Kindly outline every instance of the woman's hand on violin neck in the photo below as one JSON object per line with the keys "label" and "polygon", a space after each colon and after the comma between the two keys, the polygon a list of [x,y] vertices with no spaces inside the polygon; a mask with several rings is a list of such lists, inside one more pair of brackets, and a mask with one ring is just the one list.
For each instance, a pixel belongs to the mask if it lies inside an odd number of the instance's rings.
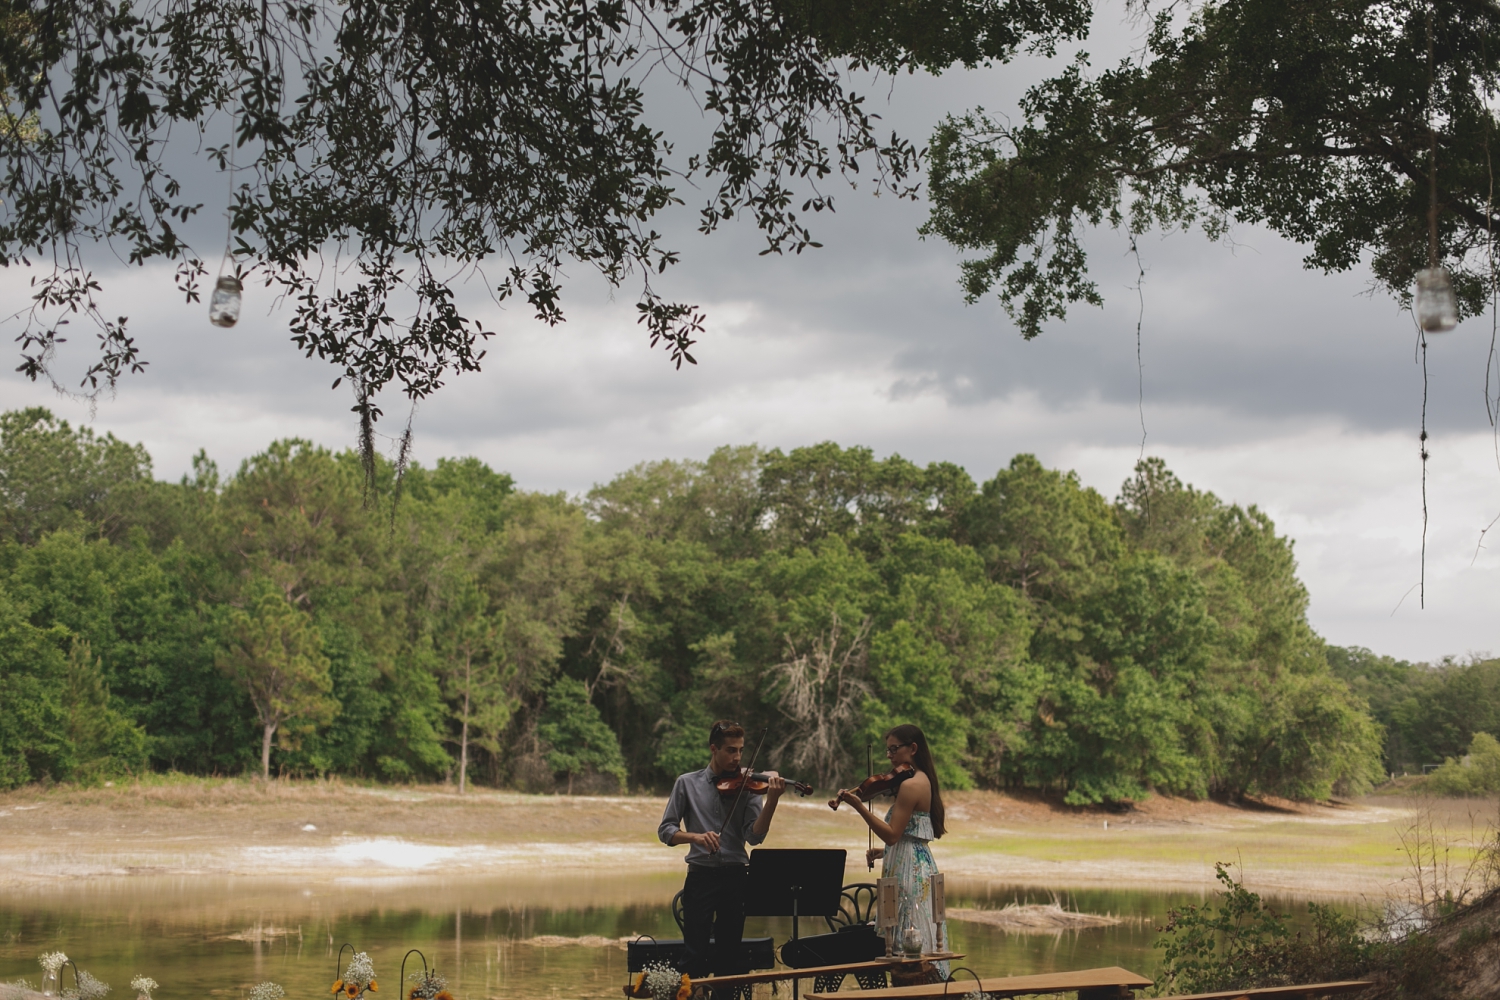
{"label": "woman's hand on violin neck", "polygon": [[839,791],[837,798],[839,802],[845,802],[858,809],[863,805],[862,801],[854,790],[844,789]]}

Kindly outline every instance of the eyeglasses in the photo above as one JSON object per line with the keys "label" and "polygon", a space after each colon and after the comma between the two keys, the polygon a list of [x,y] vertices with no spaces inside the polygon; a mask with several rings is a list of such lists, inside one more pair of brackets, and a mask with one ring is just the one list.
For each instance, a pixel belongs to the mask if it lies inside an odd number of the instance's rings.
{"label": "eyeglasses", "polygon": [[901,743],[887,746],[885,751],[888,756],[893,756],[901,747],[908,746],[916,747],[918,745],[914,742],[909,743]]}

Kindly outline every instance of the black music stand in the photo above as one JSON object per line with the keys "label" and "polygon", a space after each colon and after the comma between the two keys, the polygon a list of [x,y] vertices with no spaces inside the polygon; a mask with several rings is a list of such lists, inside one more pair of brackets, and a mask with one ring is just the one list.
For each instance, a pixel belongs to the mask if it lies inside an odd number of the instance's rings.
{"label": "black music stand", "polygon": [[[799,938],[799,920],[801,916],[834,916],[840,911],[847,851],[840,849],[761,849],[750,854],[749,885],[745,909],[746,916],[790,916],[793,920],[792,941]],[[794,1000],[799,994],[799,982],[794,978]]]}

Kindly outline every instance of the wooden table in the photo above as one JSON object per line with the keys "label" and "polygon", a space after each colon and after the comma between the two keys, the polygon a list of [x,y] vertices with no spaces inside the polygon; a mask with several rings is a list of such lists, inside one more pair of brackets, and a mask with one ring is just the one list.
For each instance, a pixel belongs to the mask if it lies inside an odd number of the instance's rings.
{"label": "wooden table", "polygon": [[[1151,980],[1118,966],[1069,972],[983,979],[977,984],[967,978],[944,983],[881,989],[809,994],[808,1000],[816,998],[846,1000],[925,1000],[947,996],[956,1000],[978,988],[991,996],[1008,997],[1027,994],[1078,992],[1081,1000],[1101,1000],[1108,997],[1128,997],[1132,989],[1152,985]],[[1226,994],[1232,998],[1241,994]]]}
{"label": "wooden table", "polygon": [[[888,970],[906,965],[963,959],[964,953],[941,952],[922,956],[918,960],[899,957],[890,958],[882,957],[868,961],[825,966],[815,966],[798,969],[784,968],[732,975],[703,977],[690,980],[693,986],[726,987],[817,977],[832,974],[850,974],[869,971]],[[855,995],[869,997],[881,991],[860,991]],[[631,986],[625,986],[625,995],[631,996]]]}
{"label": "wooden table", "polygon": [[1256,1000],[1260,998],[1284,998],[1289,999],[1358,992],[1373,986],[1371,981],[1339,981],[1334,982],[1250,989],[1190,995],[1178,995],[1162,1000]]}

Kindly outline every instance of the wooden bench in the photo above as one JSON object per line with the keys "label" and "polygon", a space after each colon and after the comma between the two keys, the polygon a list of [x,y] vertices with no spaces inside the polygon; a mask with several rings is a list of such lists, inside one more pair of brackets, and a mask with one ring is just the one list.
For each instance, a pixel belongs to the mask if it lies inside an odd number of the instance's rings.
{"label": "wooden bench", "polygon": [[[862,962],[800,968],[784,968],[732,975],[700,977],[691,980],[692,987],[703,986],[723,988],[819,977],[830,974],[845,974],[897,968],[939,961],[952,961],[966,957],[961,953],[942,952],[923,956],[919,959],[891,958],[879,958]],[[852,995],[870,997],[886,991],[858,991]],[[628,984],[624,989],[626,996],[634,996]],[[843,994],[825,994],[830,996]]]}
{"label": "wooden bench", "polygon": [[835,993],[809,994],[809,1000],[814,998],[848,1000],[928,1000],[932,998],[961,998],[977,989],[996,997],[1008,997],[1031,994],[1078,992],[1080,1000],[1104,1000],[1110,998],[1131,996],[1131,990],[1152,985],[1151,980],[1118,966],[1069,972],[981,979],[977,984],[971,980],[956,980],[952,982],[856,991],[841,990]]}
{"label": "wooden bench", "polygon": [[1289,1000],[1302,1000],[1330,995],[1359,992],[1373,986],[1373,982],[1358,980],[1248,989],[1189,995],[1177,995],[1162,1000],[1257,1000],[1261,998],[1285,998]]}

